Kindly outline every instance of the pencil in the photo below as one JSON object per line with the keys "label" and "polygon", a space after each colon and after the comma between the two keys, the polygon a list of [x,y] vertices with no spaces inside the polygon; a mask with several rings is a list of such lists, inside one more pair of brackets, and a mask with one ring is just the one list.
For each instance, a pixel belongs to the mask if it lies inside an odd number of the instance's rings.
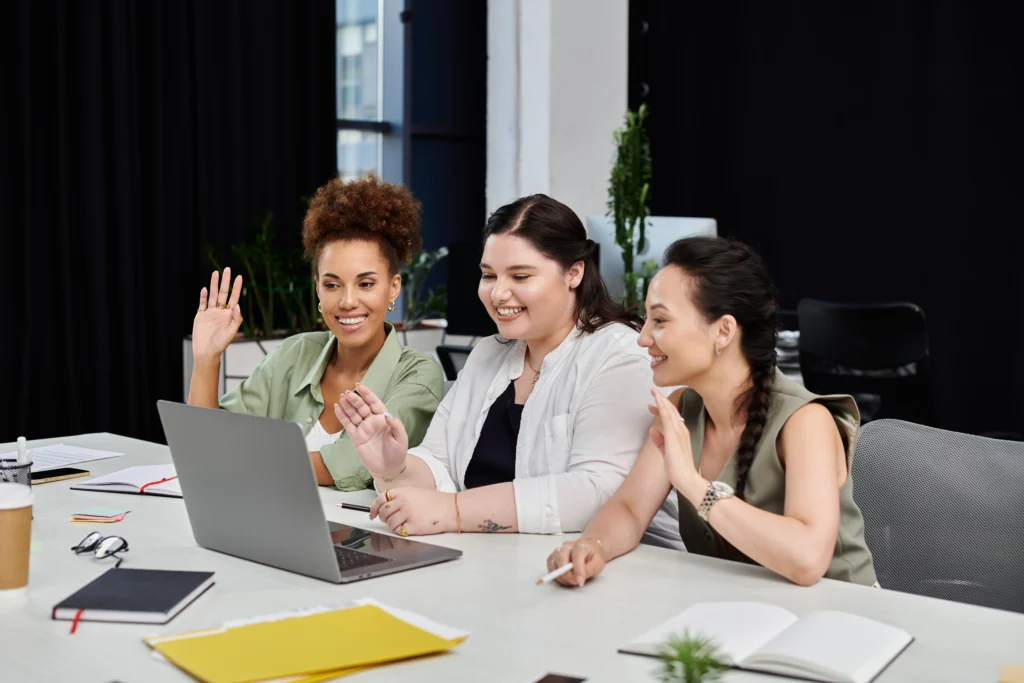
{"label": "pencil", "polygon": [[339,505],[344,509],[348,509],[363,512],[370,513],[370,507],[356,504],[346,503],[340,503]]}
{"label": "pencil", "polygon": [[573,569],[573,563],[569,562],[561,567],[544,575],[537,580],[536,585],[542,585],[551,581],[567,573]]}

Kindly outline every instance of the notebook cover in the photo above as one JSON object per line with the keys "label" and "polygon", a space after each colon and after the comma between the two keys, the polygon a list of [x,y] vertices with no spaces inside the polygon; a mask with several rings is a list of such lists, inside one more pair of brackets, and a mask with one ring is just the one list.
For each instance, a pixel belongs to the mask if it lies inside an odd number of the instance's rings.
{"label": "notebook cover", "polygon": [[116,611],[167,614],[212,576],[213,572],[204,572],[119,568],[109,570],[54,607],[54,613],[59,609]]}

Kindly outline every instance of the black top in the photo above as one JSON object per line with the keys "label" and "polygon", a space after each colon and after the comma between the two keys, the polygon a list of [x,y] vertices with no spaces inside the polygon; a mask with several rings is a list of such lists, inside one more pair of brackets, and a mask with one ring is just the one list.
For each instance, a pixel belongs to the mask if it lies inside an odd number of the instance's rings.
{"label": "black top", "polygon": [[515,383],[510,382],[508,387],[490,408],[481,430],[480,436],[465,474],[465,485],[467,489],[494,484],[513,481],[515,474],[517,440],[524,406],[515,403]]}

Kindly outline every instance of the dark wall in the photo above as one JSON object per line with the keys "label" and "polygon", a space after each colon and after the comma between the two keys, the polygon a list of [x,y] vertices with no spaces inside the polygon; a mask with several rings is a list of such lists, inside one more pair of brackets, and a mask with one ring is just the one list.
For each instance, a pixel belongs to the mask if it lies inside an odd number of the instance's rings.
{"label": "dark wall", "polygon": [[336,174],[334,113],[334,1],[292,3],[286,0],[65,2],[56,0],[18,0],[0,23],[0,71],[5,90],[0,109],[0,285],[0,320],[5,327],[0,358],[0,441],[99,431],[163,440],[154,404],[158,398],[182,399],[181,338],[190,331],[200,289],[210,278],[202,247],[209,242],[221,249],[249,237],[264,212],[273,211],[282,248],[298,246],[304,196]]}
{"label": "dark wall", "polygon": [[654,175],[651,207],[653,214],[715,216],[720,233],[745,240],[760,249],[772,270],[784,308],[793,309],[803,296],[848,302],[913,301],[925,308],[931,337],[940,426],[971,432],[1002,429],[1024,432],[1024,322],[1024,272],[1020,188],[1024,186],[1022,92],[1024,44],[1017,36],[1024,10],[1018,3],[868,1],[859,3],[763,2],[705,3],[690,1],[630,0],[630,105],[648,102]]}
{"label": "dark wall", "polygon": [[[411,15],[409,29],[411,48],[407,65],[411,94],[408,113],[409,126],[407,182],[414,195],[423,202],[423,235],[425,248],[433,249],[460,241],[478,241],[485,220],[487,31],[487,3],[477,0],[407,0]],[[444,283],[448,264],[442,261],[432,274],[428,286],[435,287]],[[476,277],[471,283],[475,293]]]}

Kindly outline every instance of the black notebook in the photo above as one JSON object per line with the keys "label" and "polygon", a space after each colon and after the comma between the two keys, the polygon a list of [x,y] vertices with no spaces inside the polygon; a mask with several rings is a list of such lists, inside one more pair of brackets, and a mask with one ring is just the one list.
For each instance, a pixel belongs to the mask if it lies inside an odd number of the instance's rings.
{"label": "black notebook", "polygon": [[80,621],[128,622],[162,624],[169,621],[215,583],[211,572],[180,571],[118,568],[109,570],[64,600],[53,608],[52,618],[56,620],[74,620],[81,610]]}

